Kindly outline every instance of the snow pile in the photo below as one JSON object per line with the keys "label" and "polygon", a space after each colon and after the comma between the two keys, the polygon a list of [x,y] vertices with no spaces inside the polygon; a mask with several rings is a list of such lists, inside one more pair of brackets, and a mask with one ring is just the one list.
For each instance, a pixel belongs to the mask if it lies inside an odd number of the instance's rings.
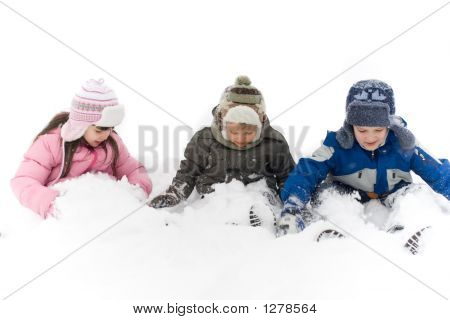
{"label": "snow pile", "polygon": [[[392,215],[387,215],[384,208],[376,204],[366,208],[355,200],[353,196],[342,196],[332,193],[325,195],[318,212],[331,221],[318,221],[300,234],[276,238],[270,227],[256,228],[248,225],[248,210],[254,204],[264,201],[261,193],[266,188],[263,182],[244,187],[239,181],[217,186],[217,191],[201,199],[196,193],[179,207],[157,210],[147,207],[136,196],[136,189],[125,180],[115,181],[105,175],[88,174],[55,186],[65,194],[56,200],[59,216],[43,221],[37,219],[31,231],[18,236],[10,234],[0,239],[0,295],[4,297],[50,267],[55,267],[11,297],[48,299],[67,298],[201,299],[287,299],[324,298],[435,297],[435,293],[398,268],[404,269],[434,289],[448,297],[450,292],[449,262],[446,256],[450,224],[448,202],[424,185],[399,198],[394,205]],[[413,257],[402,245],[411,233],[426,225],[432,225],[426,241],[426,251]],[[334,223],[347,233],[344,239],[316,242],[315,238],[323,229],[335,228]],[[395,223],[403,223],[406,229],[393,235],[380,230],[380,226],[391,222],[389,217],[395,217]]]}

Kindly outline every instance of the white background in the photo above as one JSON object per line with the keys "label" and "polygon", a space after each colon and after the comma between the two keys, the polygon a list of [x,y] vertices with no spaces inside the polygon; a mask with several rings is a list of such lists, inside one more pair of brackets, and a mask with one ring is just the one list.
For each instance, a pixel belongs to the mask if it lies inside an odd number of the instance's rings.
{"label": "white background", "polygon": [[[442,1],[233,1],[98,1],[9,1],[0,3],[0,107],[2,111],[0,131],[2,150],[0,173],[0,231],[16,238],[32,231],[42,234],[42,223],[34,214],[20,206],[10,190],[9,183],[24,153],[37,133],[56,112],[68,108],[73,95],[83,81],[92,78],[103,78],[116,92],[121,102],[126,105],[127,117],[118,130],[132,153],[156,170],[151,176],[155,184],[155,194],[166,187],[178,163],[171,160],[180,156],[188,137],[183,137],[176,144],[170,135],[180,123],[148,101],[154,102],[195,130],[211,122],[210,111],[218,101],[223,89],[232,83],[237,75],[246,74],[263,93],[266,101],[269,118],[274,118],[273,125],[284,130],[296,160],[300,153],[309,154],[317,147],[327,130],[337,130],[343,121],[346,94],[351,84],[361,79],[378,78],[391,84],[396,94],[397,113],[406,119],[410,128],[424,145],[440,158],[450,158],[448,138],[450,51],[450,4],[401,36],[395,38],[446,3]],[[155,126],[159,132],[159,142],[157,163],[139,153],[138,126]],[[292,286],[301,286],[303,274],[286,264],[284,269],[272,270],[270,277],[292,279]],[[207,294],[186,294],[165,295],[161,298],[207,298]],[[310,126],[304,145],[295,146],[303,126]],[[28,298],[54,296],[56,292],[36,290]],[[364,298],[366,293],[345,291],[344,298]],[[114,298],[156,298],[153,294],[139,296],[115,294]],[[310,298],[340,298],[337,289],[334,295],[313,294]],[[440,291],[450,295],[448,274]],[[16,248],[14,242],[4,239],[3,248]],[[276,116],[307,96],[303,101],[281,116]],[[252,299],[251,290],[244,291],[242,299]],[[171,163],[169,172],[163,172],[162,162]],[[235,289],[227,291],[223,298],[232,299]],[[9,6],[34,23],[27,21],[5,6]],[[163,137],[163,125],[168,127],[169,137]],[[280,298],[298,297],[290,292],[284,297],[280,289]],[[31,277],[25,273],[17,285]],[[287,134],[289,127],[295,127],[295,134]],[[294,248],[296,239],[285,240]],[[430,266],[422,276],[433,273]],[[396,275],[387,275],[386,280],[395,279]],[[43,266],[29,273],[35,275]],[[298,296],[309,297],[306,291]],[[321,274],[311,274],[318,279]],[[448,260],[446,250],[443,259]]]}

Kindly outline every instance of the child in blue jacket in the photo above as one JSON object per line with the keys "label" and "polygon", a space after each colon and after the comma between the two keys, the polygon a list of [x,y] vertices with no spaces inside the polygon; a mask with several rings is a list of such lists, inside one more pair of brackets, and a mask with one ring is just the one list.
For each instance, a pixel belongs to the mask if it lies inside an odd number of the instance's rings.
{"label": "child in blue jacket", "polygon": [[450,199],[450,165],[447,159],[437,160],[417,145],[413,134],[407,128],[403,119],[395,115],[395,107],[393,89],[387,84],[378,80],[363,80],[353,85],[348,94],[346,104],[346,117],[343,127],[336,132],[329,132],[320,148],[315,151],[311,157],[300,159],[294,170],[290,174],[281,192],[284,207],[278,222],[279,229],[284,233],[293,233],[301,231],[315,219],[307,205],[310,201],[309,208],[317,205],[318,194],[325,189],[332,187],[342,194],[356,192],[360,193],[360,202],[365,203],[372,199],[378,199],[388,207],[397,193],[403,192],[412,181],[411,170],[417,174],[436,192]]}

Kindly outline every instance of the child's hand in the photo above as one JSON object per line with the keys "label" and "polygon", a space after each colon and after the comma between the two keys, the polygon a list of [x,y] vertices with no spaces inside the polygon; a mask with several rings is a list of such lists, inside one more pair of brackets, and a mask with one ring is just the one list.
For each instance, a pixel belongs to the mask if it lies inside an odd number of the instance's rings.
{"label": "child's hand", "polygon": [[56,199],[61,197],[65,195],[67,191],[68,190],[58,190],[58,194],[55,199],[51,202],[48,208],[45,212],[44,214],[41,214],[42,218],[46,219],[50,217],[56,218],[56,219],[60,216],[60,212],[55,205],[55,203]]}
{"label": "child's hand", "polygon": [[58,219],[60,217],[61,213],[57,208],[53,202],[50,207],[44,218],[45,219],[52,217],[53,218]]}
{"label": "child's hand", "polygon": [[298,210],[292,210],[291,208],[290,212],[282,212],[282,215],[278,222],[278,228],[281,232],[282,235],[298,233],[305,229],[305,223],[301,216],[299,208],[297,213],[296,211]]}
{"label": "child's hand", "polygon": [[154,208],[156,209],[160,208],[171,207],[176,205],[181,202],[181,200],[173,194],[168,193],[166,194],[164,193],[154,198],[149,204],[149,206]]}

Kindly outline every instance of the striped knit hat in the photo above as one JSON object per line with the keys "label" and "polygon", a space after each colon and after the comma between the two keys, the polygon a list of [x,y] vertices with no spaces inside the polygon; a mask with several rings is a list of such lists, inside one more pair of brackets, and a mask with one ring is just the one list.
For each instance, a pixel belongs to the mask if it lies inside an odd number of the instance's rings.
{"label": "striped knit hat", "polygon": [[124,115],[124,110],[123,106],[118,104],[117,98],[113,90],[103,84],[104,79],[95,80],[91,79],[84,84],[75,96],[72,101],[69,119],[61,128],[61,136],[66,141],[73,141],[82,137],[90,125],[95,125],[101,127],[114,127],[122,122]]}
{"label": "striped knit hat", "polygon": [[220,99],[219,106],[219,111],[227,112],[231,108],[235,107],[237,105],[251,105],[256,107],[256,110],[259,115],[264,116],[266,109],[265,103],[262,95],[260,91],[255,87],[251,85],[251,80],[246,76],[238,76],[235,81],[235,84],[230,86],[225,89]]}
{"label": "striped knit hat", "polygon": [[[224,127],[223,124],[223,120],[225,116],[229,111],[238,106],[246,106],[254,110],[259,117],[262,125],[267,119],[266,112],[266,108],[263,96],[259,90],[253,86],[251,86],[251,80],[246,76],[238,76],[235,81],[235,84],[226,88],[221,96],[220,101],[216,108],[213,109],[214,123],[219,127],[219,131],[223,131]],[[239,115],[244,109],[240,109]]]}

